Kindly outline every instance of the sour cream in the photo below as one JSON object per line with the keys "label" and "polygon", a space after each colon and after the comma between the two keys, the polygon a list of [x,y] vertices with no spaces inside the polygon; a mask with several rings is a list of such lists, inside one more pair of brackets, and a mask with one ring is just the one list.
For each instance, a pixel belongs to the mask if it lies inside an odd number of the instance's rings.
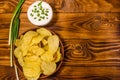
{"label": "sour cream", "polygon": [[29,6],[27,13],[28,18],[31,23],[38,26],[42,26],[46,25],[51,21],[53,14],[53,12],[51,7],[48,3],[41,1],[43,2],[39,1],[37,1],[35,2]]}

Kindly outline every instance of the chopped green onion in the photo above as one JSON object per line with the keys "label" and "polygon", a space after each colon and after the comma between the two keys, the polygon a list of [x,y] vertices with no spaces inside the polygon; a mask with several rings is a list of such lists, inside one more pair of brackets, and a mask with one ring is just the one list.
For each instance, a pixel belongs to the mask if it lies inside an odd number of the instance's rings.
{"label": "chopped green onion", "polygon": [[45,16],[41,17],[44,19],[45,19]]}
{"label": "chopped green onion", "polygon": [[48,13],[50,11],[47,10],[44,12]]}
{"label": "chopped green onion", "polygon": [[34,12],[33,8],[32,11],[33,12]]}
{"label": "chopped green onion", "polygon": [[37,8],[34,9],[37,10]]}
{"label": "chopped green onion", "polygon": [[41,6],[42,2],[42,0],[41,0],[39,4],[38,2],[38,6]]}
{"label": "chopped green onion", "polygon": [[38,7],[36,5],[33,7]]}
{"label": "chopped green onion", "polygon": [[10,65],[12,68],[13,64],[12,58],[13,50],[13,45],[16,39],[17,39],[19,26],[19,17],[21,9],[21,7],[25,0],[19,0],[18,5],[17,5],[12,17],[10,24],[9,35],[9,40],[8,44],[10,45]]}
{"label": "chopped green onion", "polygon": [[30,14],[33,18],[33,14],[31,13]]}
{"label": "chopped green onion", "polygon": [[39,13],[39,10],[37,10],[37,13]]}
{"label": "chopped green onion", "polygon": [[41,19],[37,19],[40,21],[41,21]]}
{"label": "chopped green onion", "polygon": [[36,17],[33,18],[36,19]]}
{"label": "chopped green onion", "polygon": [[40,15],[38,12],[37,16],[39,17]]}
{"label": "chopped green onion", "polygon": [[39,9],[42,10],[42,6],[41,5]]}
{"label": "chopped green onion", "polygon": [[[29,15],[33,17],[33,19],[38,19],[36,20],[41,21],[43,19],[48,19],[48,16],[47,18],[49,11],[48,10],[50,9],[44,9],[42,6],[42,0],[40,2],[40,4],[39,2],[36,6],[35,4],[32,10],[33,13],[29,13],[31,14]],[[35,13],[36,16],[34,16]],[[39,19],[36,18],[39,17]],[[41,16],[41,14],[42,14],[42,15]]]}
{"label": "chopped green onion", "polygon": [[45,15],[48,16],[47,12]]}

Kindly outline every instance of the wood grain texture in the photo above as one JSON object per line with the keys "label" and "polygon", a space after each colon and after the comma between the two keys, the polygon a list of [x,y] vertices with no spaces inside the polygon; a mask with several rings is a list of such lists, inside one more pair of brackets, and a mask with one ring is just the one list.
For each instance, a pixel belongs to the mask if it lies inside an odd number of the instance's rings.
{"label": "wood grain texture", "polygon": [[[119,75],[120,69],[115,67],[83,67],[67,66],[62,66],[59,71],[48,78],[44,79],[38,79],[41,80],[118,80],[120,79]],[[0,79],[3,80],[16,80],[15,74],[14,72],[14,68],[7,67],[1,66],[0,67],[2,73],[0,75]],[[26,80],[21,72],[19,70],[19,76],[20,80]]]}
{"label": "wood grain texture", "polygon": [[[42,0],[48,2],[52,7],[55,13],[56,12],[120,12],[120,1],[118,0],[113,1],[115,0]],[[15,7],[17,4],[18,0],[2,0],[4,1],[0,1],[0,13],[9,13],[14,11]],[[23,6],[23,10],[21,11],[26,12],[27,10],[29,5],[33,3],[34,2],[36,1],[34,0],[25,0],[25,4]]]}
{"label": "wood grain texture", "polygon": [[[54,13],[53,19],[52,19],[51,23],[47,25],[48,28],[58,33],[63,38],[73,38],[90,39],[115,39],[119,38],[120,26],[120,13],[58,13]],[[0,19],[1,22],[0,23],[1,30],[0,28],[1,35],[0,39],[4,37],[4,39],[8,39],[9,23],[12,16],[12,14],[8,13],[10,14],[0,14],[1,18]],[[20,33],[21,34],[28,30],[32,28],[36,28],[37,27],[30,23],[27,17],[26,13],[21,13],[20,18],[21,18],[21,22]],[[5,20],[7,21],[4,21]],[[72,34],[73,33],[75,34]],[[75,36],[72,36],[73,35]]]}
{"label": "wood grain texture", "polygon": [[[48,25],[43,27],[50,29],[55,32],[61,39],[63,43],[65,51],[65,54],[64,61],[61,67],[58,72],[57,72],[53,75],[47,78],[41,80],[120,80],[120,1],[118,0],[43,0],[49,3],[52,7],[54,11],[54,15],[52,20]],[[9,53],[9,47],[8,43],[9,27],[11,18],[18,2],[18,0],[1,0],[0,3],[0,74],[0,80],[16,80],[14,68],[10,68],[9,65],[10,65],[9,58],[10,60]],[[26,0],[23,6],[22,7],[22,11],[20,17],[21,23],[20,21],[20,26],[19,35],[20,35],[26,31],[30,30],[34,28],[38,28],[38,26],[35,26],[29,22],[26,12],[29,5],[33,3],[36,0]],[[26,80],[21,72],[19,70],[19,74],[20,80]]]}

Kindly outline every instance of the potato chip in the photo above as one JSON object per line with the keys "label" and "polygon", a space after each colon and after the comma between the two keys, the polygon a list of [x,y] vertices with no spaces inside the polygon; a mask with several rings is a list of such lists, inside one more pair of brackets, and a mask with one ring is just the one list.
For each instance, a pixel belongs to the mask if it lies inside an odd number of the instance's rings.
{"label": "potato chip", "polygon": [[22,44],[23,34],[22,36],[21,34],[20,39],[16,39],[15,43],[15,47],[16,45],[17,47],[21,45]]}
{"label": "potato chip", "polygon": [[[42,61],[40,60],[38,61],[33,62],[27,61],[25,61],[24,64],[27,68],[28,67],[40,66]],[[23,67],[24,67],[24,66],[23,65]]]}
{"label": "potato chip", "polygon": [[16,39],[15,43],[15,47],[16,45],[18,48],[20,41],[20,39]]}
{"label": "potato chip", "polygon": [[27,31],[23,37],[23,39],[22,39],[24,44],[29,44],[31,42],[32,38],[38,35],[38,33],[34,31],[28,31],[28,33]]}
{"label": "potato chip", "polygon": [[56,69],[56,64],[53,62],[47,62],[43,61],[41,65],[41,69],[43,70],[43,74],[45,75],[49,75],[53,73]]}
{"label": "potato chip", "polygon": [[38,62],[36,61],[41,62],[39,57],[35,55],[31,55],[33,56],[25,56],[24,59],[25,62]]}
{"label": "potato chip", "polygon": [[54,60],[55,58],[54,62],[56,62],[56,63],[60,61],[61,59],[60,47],[59,47],[56,53],[55,55],[54,53]]}
{"label": "potato chip", "polygon": [[42,38],[42,42],[41,40],[43,46],[47,45],[48,44],[47,40],[43,39]]}
{"label": "potato chip", "polygon": [[39,35],[50,36],[52,35],[51,32],[44,28],[39,28],[41,29],[37,29],[37,32],[41,34]]}
{"label": "potato chip", "polygon": [[42,56],[40,55],[44,54],[45,51],[43,50],[45,49],[39,48],[35,50],[34,51],[33,53],[38,56]]}
{"label": "potato chip", "polygon": [[27,80],[36,80],[40,77],[38,76],[39,77],[29,78],[31,77],[27,77],[26,76]]}
{"label": "potato chip", "polygon": [[22,44],[20,47],[21,51],[22,51],[22,55],[25,56],[27,55],[29,47],[29,45]]}
{"label": "potato chip", "polygon": [[[41,75],[39,74],[43,74],[42,73],[40,65],[42,63],[34,62],[25,62],[24,67],[23,65],[23,70],[24,74],[26,77],[27,78],[31,78],[29,79],[34,78],[39,78],[37,77]],[[30,73],[25,72],[28,71]],[[28,68],[28,70],[25,69]],[[33,75],[32,76],[32,74],[33,74]]]}
{"label": "potato chip", "polygon": [[46,45],[42,48],[46,51],[50,50],[49,49],[48,45]]}
{"label": "potato chip", "polygon": [[[28,50],[26,50],[22,51],[22,53],[23,57],[27,55],[28,55]],[[30,53],[30,55],[31,55],[31,54]]]}
{"label": "potato chip", "polygon": [[48,39],[48,41],[49,51],[54,54],[57,50],[59,46],[59,39],[57,35],[52,35],[54,36],[50,36]]}
{"label": "potato chip", "polygon": [[39,74],[37,77],[27,77],[26,76],[27,80],[37,80],[39,78]]}
{"label": "potato chip", "polygon": [[45,52],[44,49],[41,48],[37,46],[32,46],[29,48],[29,52],[30,51],[34,54],[38,56],[40,56]]}
{"label": "potato chip", "polygon": [[20,47],[18,47],[14,50],[14,54],[16,58],[20,58],[22,55],[22,51],[21,53]]}
{"label": "potato chip", "polygon": [[24,66],[24,61],[22,56],[18,58],[18,61],[21,66]]}
{"label": "potato chip", "polygon": [[20,40],[22,40],[24,35],[21,35],[20,38]]}
{"label": "potato chip", "polygon": [[42,56],[41,54],[41,58],[43,61],[50,62],[54,60],[54,59],[52,54],[49,53],[51,52],[46,51],[48,52],[45,52]]}
{"label": "potato chip", "polygon": [[32,41],[30,45],[32,45],[40,43],[40,42],[44,37],[44,35],[39,35],[37,36],[33,38],[32,37]]}
{"label": "potato chip", "polygon": [[28,78],[39,78],[39,76],[42,72],[41,71],[40,66],[37,66],[35,65],[31,67],[24,65],[23,67],[23,71],[24,75]]}

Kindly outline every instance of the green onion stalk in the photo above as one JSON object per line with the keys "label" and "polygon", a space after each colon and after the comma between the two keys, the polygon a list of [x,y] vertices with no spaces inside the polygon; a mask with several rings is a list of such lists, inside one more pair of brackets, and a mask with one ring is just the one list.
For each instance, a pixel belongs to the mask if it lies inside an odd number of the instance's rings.
{"label": "green onion stalk", "polygon": [[12,17],[10,24],[9,35],[9,40],[8,44],[10,45],[10,65],[12,68],[13,64],[13,62],[12,59],[13,61],[12,56],[13,52],[14,48],[13,50],[13,45],[18,36],[19,29],[20,23],[20,19],[19,18],[21,11],[22,4],[23,4],[25,0],[19,0],[18,5],[17,5]]}

